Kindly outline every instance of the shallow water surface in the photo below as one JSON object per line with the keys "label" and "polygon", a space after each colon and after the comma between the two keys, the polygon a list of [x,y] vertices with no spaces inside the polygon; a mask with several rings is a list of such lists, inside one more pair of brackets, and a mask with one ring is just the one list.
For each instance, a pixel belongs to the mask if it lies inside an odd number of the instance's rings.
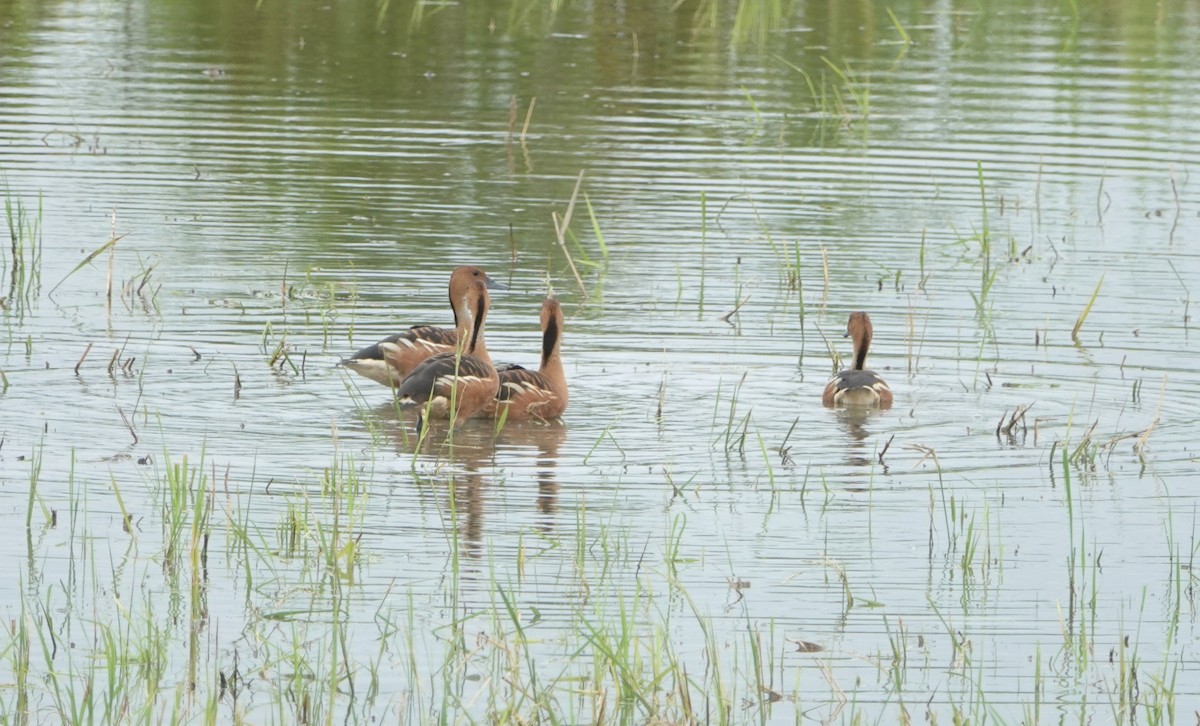
{"label": "shallow water surface", "polygon": [[[111,722],[151,714],[220,721],[372,720],[891,721],[961,717],[978,721],[1173,722],[1200,704],[1193,648],[1198,385],[1189,291],[1200,286],[1200,201],[1191,175],[1200,120],[1200,18],[1193,4],[1064,6],[1025,2],[1004,11],[942,3],[891,6],[798,4],[777,16],[704,3],[571,4],[559,11],[494,3],[378,9],[377,4],[14,3],[0,10],[0,161],[16,243],[4,250],[0,505],[7,513],[3,711],[74,721],[85,706]],[[562,422],[469,423],[421,443],[387,390],[336,366],[343,355],[414,322],[450,324],[445,285],[450,268],[469,261],[506,283],[488,317],[488,347],[496,360],[537,364],[539,301],[550,291],[564,301],[570,406]],[[896,392],[890,411],[824,410],[819,392],[850,344],[841,337],[849,312],[864,309],[876,325],[869,361]],[[570,213],[565,251],[553,225]]]}

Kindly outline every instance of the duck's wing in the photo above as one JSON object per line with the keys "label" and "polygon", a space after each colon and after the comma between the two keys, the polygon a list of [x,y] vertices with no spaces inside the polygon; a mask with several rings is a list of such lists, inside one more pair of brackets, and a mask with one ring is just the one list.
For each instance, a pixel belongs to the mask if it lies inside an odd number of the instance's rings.
{"label": "duck's wing", "polygon": [[442,353],[426,359],[405,378],[398,388],[397,397],[400,402],[421,404],[437,398],[449,399],[456,384],[463,385],[492,378],[494,369],[482,360],[470,355],[459,356],[454,353]]}
{"label": "duck's wing", "polygon": [[359,350],[349,357],[340,361],[340,365],[381,384],[395,386],[424,359],[432,355],[452,350],[457,341],[456,331],[428,325],[418,325],[383,339]]}

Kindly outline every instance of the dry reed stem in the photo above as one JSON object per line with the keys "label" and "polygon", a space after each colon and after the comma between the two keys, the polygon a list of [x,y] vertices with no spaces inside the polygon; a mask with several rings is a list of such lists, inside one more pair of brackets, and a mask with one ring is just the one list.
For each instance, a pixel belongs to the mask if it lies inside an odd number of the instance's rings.
{"label": "dry reed stem", "polygon": [[843,709],[848,702],[844,689],[838,684],[833,674],[832,669],[829,663],[824,661],[818,661],[817,666],[830,688],[835,700],[835,704],[832,711],[829,715],[829,722],[833,722]]}
{"label": "dry reed stem", "polygon": [[536,96],[531,98],[524,121],[519,138],[520,143],[523,147],[526,142],[526,136],[531,122],[532,116],[536,102]]}
{"label": "dry reed stem", "polygon": [[124,413],[119,404],[115,404],[117,410],[120,415],[122,420],[132,436],[134,445],[137,445],[139,440],[137,435],[131,423]]}
{"label": "dry reed stem", "polygon": [[824,286],[822,298],[823,305],[828,299],[830,283],[828,256],[828,251],[823,245],[821,249],[822,262],[822,266]]}
{"label": "dry reed stem", "polygon": [[905,448],[919,452],[923,454],[920,460],[914,464],[913,469],[917,468],[928,459],[932,458],[939,471],[941,470],[940,461],[936,452],[933,448],[920,444],[908,444]]}
{"label": "dry reed stem", "polygon": [[[115,253],[116,245],[114,244],[109,247],[109,261],[107,273],[106,288],[106,305],[109,315],[111,316],[113,282],[113,278],[115,262]],[[115,207],[111,214],[111,230],[110,239],[114,240],[118,239],[116,232],[116,227],[117,221]]]}
{"label": "dry reed stem", "polygon": [[1176,183],[1174,166],[1173,163],[1170,167],[1170,180],[1176,208],[1176,217],[1180,216],[1182,212],[1182,208],[1179,191]]}
{"label": "dry reed stem", "polygon": [[894,433],[885,444],[885,445],[878,455],[878,462],[882,465],[886,466],[884,462],[884,457],[891,445],[895,437]]}
{"label": "dry reed stem", "polygon": [[744,304],[752,297],[749,295],[740,300],[730,312],[722,316],[721,320],[728,323],[730,322],[730,318],[737,313]]}
{"label": "dry reed stem", "polygon": [[1170,166],[1170,180],[1175,202],[1176,210],[1169,235],[1168,240],[1173,243],[1176,230],[1177,230],[1182,211],[1180,197],[1175,178],[1174,165]]}
{"label": "dry reed stem", "polygon": [[556,212],[552,212],[552,220],[554,224],[559,244],[563,251],[578,285],[586,298],[589,297],[588,293],[567,246],[565,240],[563,230]]}
{"label": "dry reed stem", "polygon": [[588,292],[574,262],[566,242],[565,235],[570,223],[574,208],[584,175],[584,171],[580,170],[579,174],[565,214],[561,220],[557,217],[557,212],[552,212],[552,220],[554,224],[557,240],[565,255],[574,276],[585,298],[590,297]]}
{"label": "dry reed stem", "polygon": [[[1018,405],[1012,412],[1009,418],[1007,409],[1002,415],[998,423],[995,432],[998,439],[1001,434],[1010,435],[1018,423],[1024,424],[1025,415],[1037,401],[1026,405]],[[1008,424],[1004,423],[1007,416],[1008,418]]]}
{"label": "dry reed stem", "polygon": [[508,129],[506,140],[506,144],[511,144],[514,134],[517,117],[517,95],[510,96],[509,108]]}
{"label": "dry reed stem", "polygon": [[665,403],[667,374],[664,373],[658,390],[656,411],[655,416],[656,421],[661,421],[664,403]]}
{"label": "dry reed stem", "polygon": [[79,370],[81,366],[87,357],[91,350],[93,345],[90,341],[86,347],[84,352],[78,360],[74,368],[74,372],[77,376],[79,374]]}
{"label": "dry reed stem", "polygon": [[911,376],[914,370],[913,347],[915,336],[915,321],[912,307],[910,304],[907,314],[909,331],[907,345],[908,350],[907,361],[907,373]]}

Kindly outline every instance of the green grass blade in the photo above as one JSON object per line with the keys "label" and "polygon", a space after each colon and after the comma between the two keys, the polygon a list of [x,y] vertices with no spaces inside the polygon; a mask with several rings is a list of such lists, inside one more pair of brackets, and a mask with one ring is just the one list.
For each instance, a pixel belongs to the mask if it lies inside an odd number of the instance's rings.
{"label": "green grass blade", "polygon": [[1103,273],[1093,293],[1085,307],[1077,319],[1071,334],[1072,340],[1078,343],[1078,334],[1085,322],[1100,292],[1104,279]]}

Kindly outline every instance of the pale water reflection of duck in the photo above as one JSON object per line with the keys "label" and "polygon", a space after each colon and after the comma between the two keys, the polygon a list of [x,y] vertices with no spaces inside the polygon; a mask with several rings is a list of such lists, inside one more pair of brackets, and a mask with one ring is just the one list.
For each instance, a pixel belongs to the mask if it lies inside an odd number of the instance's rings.
{"label": "pale water reflection of duck", "polygon": [[855,312],[850,315],[844,337],[852,337],[854,353],[853,367],[839,372],[826,384],[821,402],[828,407],[843,406],[888,408],[893,404],[893,395],[887,383],[875,372],[864,367],[873,332],[872,324],[866,312]]}
{"label": "pale water reflection of duck", "polygon": [[475,281],[480,280],[490,289],[503,289],[503,286],[491,279],[482,268],[475,266],[461,266],[453,269],[449,283],[449,297],[452,311],[455,316],[455,328],[449,329],[427,325],[417,325],[362,349],[340,362],[345,367],[379,384],[395,387],[424,360],[434,355],[453,352],[458,339],[459,322],[457,305]]}
{"label": "pale water reflection of duck", "polygon": [[[456,308],[456,319],[458,323],[458,347],[454,352],[442,353],[426,358],[402,381],[397,390],[397,400],[403,404],[422,405],[422,417],[450,419],[457,423],[473,416],[498,394],[499,380],[496,370],[488,354],[484,337],[484,330],[489,301],[486,282],[477,278],[470,286]],[[387,351],[388,363],[394,365],[392,351]]]}
{"label": "pale water reflection of duck", "polygon": [[541,329],[543,333],[543,340],[540,364],[537,372],[515,366],[499,371],[500,386],[496,397],[485,405],[485,414],[497,418],[503,417],[507,420],[537,419],[548,420],[561,416],[568,403],[568,389],[561,358],[561,345],[564,319],[560,303],[552,298],[547,298],[543,303],[541,311]]}

